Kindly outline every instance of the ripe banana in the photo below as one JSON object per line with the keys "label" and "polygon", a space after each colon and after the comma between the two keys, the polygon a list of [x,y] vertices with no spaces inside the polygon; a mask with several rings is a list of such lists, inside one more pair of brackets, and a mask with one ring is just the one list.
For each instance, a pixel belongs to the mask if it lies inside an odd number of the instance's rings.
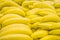
{"label": "ripe banana", "polygon": [[44,37],[48,35],[48,31],[42,30],[38,30],[34,32],[31,36],[33,39],[36,39]]}
{"label": "ripe banana", "polygon": [[55,4],[54,2],[54,6],[57,8],[60,8],[59,4],[60,6],[60,0],[54,0]]}
{"label": "ripe banana", "polygon": [[40,3],[35,3],[33,6],[33,8],[49,8],[54,10],[55,8],[51,5],[47,3],[43,2],[38,2]]}
{"label": "ripe banana", "polygon": [[18,23],[27,24],[31,23],[31,20],[27,18],[12,18],[8,19],[2,22],[2,26],[5,26],[10,24],[14,24]]}
{"label": "ripe banana", "polygon": [[54,35],[60,35],[60,29],[54,29],[56,30],[51,30],[49,33],[49,34]]}
{"label": "ripe banana", "polygon": [[12,25],[8,25],[2,28],[1,31],[4,31],[8,29],[16,27],[14,28],[21,28],[19,27],[30,29],[30,26],[23,24],[10,24]]}
{"label": "ripe banana", "polygon": [[1,13],[5,15],[6,14],[18,14],[22,16],[25,16],[25,12],[21,9],[18,7],[6,7],[2,9]]}
{"label": "ripe banana", "polygon": [[15,7],[19,7],[19,5],[14,2],[10,0],[9,1],[7,0],[0,0],[0,9],[2,9],[4,7],[8,6]]}
{"label": "ripe banana", "polygon": [[38,1],[24,1],[22,4],[22,6],[29,9],[38,8],[49,8],[54,10],[55,8],[51,5],[47,3]]}
{"label": "ripe banana", "polygon": [[0,40],[33,40],[30,36],[23,34],[9,34],[11,35],[7,35],[0,37]]}
{"label": "ripe banana", "polygon": [[15,14],[7,14],[3,16],[0,18],[0,23],[1,23],[6,20],[12,18],[24,18],[22,16]]}
{"label": "ripe banana", "polygon": [[55,15],[47,15],[42,18],[42,22],[60,22],[60,17],[54,14]]}
{"label": "ripe banana", "polygon": [[23,4],[21,3],[25,0],[11,0],[19,4]]}
{"label": "ripe banana", "polygon": [[[1,31],[0,36],[2,36],[10,34],[24,34],[31,35],[32,34],[32,30],[27,26],[23,24],[15,24],[17,25],[13,24],[11,25],[5,27],[7,28],[2,28]],[[28,31],[28,32],[27,33],[27,31]]]}
{"label": "ripe banana", "polygon": [[60,29],[60,23],[53,22],[49,22],[41,23],[37,22],[33,24],[32,27],[32,28],[37,29],[37,28],[47,30],[59,29]]}
{"label": "ripe banana", "polygon": [[47,35],[49,36],[46,36],[40,39],[41,40],[60,40],[60,36],[51,35]]}
{"label": "ripe banana", "polygon": [[35,8],[31,10],[30,9],[27,13],[27,16],[32,15],[38,15],[42,16],[49,15],[56,14],[55,10],[54,10],[47,8],[42,8],[44,9],[39,8]]}

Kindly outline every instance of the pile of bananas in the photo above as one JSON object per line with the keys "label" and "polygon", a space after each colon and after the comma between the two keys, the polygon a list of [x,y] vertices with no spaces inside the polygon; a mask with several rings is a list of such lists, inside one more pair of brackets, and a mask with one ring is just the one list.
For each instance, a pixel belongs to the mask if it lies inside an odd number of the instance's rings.
{"label": "pile of bananas", "polygon": [[60,0],[0,0],[0,40],[60,40]]}

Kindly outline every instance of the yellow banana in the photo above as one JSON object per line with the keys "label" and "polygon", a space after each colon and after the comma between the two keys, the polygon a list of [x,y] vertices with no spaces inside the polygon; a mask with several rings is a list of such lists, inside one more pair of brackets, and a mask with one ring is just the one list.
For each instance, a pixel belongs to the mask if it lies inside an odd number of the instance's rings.
{"label": "yellow banana", "polygon": [[56,11],[56,13],[59,17],[60,15],[60,8],[57,8]]}
{"label": "yellow banana", "polygon": [[54,14],[50,15],[47,15],[43,17],[38,17],[34,18],[30,21],[34,22],[32,23],[37,22],[60,22],[60,17]]}
{"label": "yellow banana", "polygon": [[55,10],[54,10],[47,8],[42,8],[44,9],[39,8],[35,8],[33,9],[28,11],[27,13],[28,17],[30,15],[38,15],[42,16],[49,15],[56,14]]}
{"label": "yellow banana", "polygon": [[51,5],[50,4],[38,1],[24,1],[22,4],[23,7],[31,9],[34,8],[49,8],[54,10],[55,8]]}
{"label": "yellow banana", "polygon": [[42,18],[42,22],[60,22],[60,17],[56,15],[47,15]]}
{"label": "yellow banana", "polygon": [[10,6],[15,7],[19,7],[19,5],[14,2],[10,0],[0,0],[0,9],[4,8],[2,7]]}
{"label": "yellow banana", "polygon": [[31,20],[27,18],[12,18],[8,19],[2,22],[2,26],[7,26],[5,25],[13,24],[20,23],[27,24],[31,23]]}
{"label": "yellow banana", "polygon": [[0,21],[1,23],[5,20],[12,18],[24,18],[19,15],[15,14],[7,14],[3,16],[0,18]]}
{"label": "yellow banana", "polygon": [[40,28],[39,27],[40,22],[37,22],[32,24],[32,28],[36,29]]}
{"label": "yellow banana", "polygon": [[[15,24],[17,25],[13,24],[9,26],[5,26],[7,27],[2,29],[1,30],[0,36],[2,36],[10,34],[24,34],[31,35],[32,34],[32,30],[27,26],[23,24]],[[27,33],[27,31],[28,31],[28,32]]]}
{"label": "yellow banana", "polygon": [[1,13],[5,15],[6,14],[18,14],[22,16],[25,16],[25,12],[21,9],[17,7],[7,7],[3,8],[1,12],[3,12]]}
{"label": "yellow banana", "polygon": [[60,35],[60,29],[54,29],[56,30],[51,30],[49,33],[49,34],[54,35]]}
{"label": "yellow banana", "polygon": [[7,35],[0,37],[0,40],[33,40],[30,36],[23,34],[9,34],[11,35]]}
{"label": "yellow banana", "polygon": [[12,25],[8,25],[2,28],[1,31],[4,31],[8,29],[16,27],[14,28],[21,28],[19,27],[30,29],[30,26],[23,24],[10,24]]}
{"label": "yellow banana", "polygon": [[2,27],[0,24],[0,31]]}
{"label": "yellow banana", "polygon": [[41,17],[37,15],[30,15],[25,17],[28,17],[26,18],[32,19],[37,17]]}
{"label": "yellow banana", "polygon": [[46,0],[48,1],[44,1],[42,2],[47,3],[51,5],[54,5],[54,2],[52,1]]}
{"label": "yellow banana", "polygon": [[48,30],[59,29],[60,27],[60,23],[53,22],[49,22],[41,23],[37,22],[33,24],[32,27],[32,28],[37,29],[38,28]]}
{"label": "yellow banana", "polygon": [[26,0],[11,0],[19,4],[23,4],[21,3],[24,1]]}
{"label": "yellow banana", "polygon": [[48,35],[48,31],[42,30],[38,30],[34,32],[31,36],[33,39],[36,39],[44,37]]}
{"label": "yellow banana", "polygon": [[40,1],[33,1],[29,0],[31,1],[24,1],[22,4],[22,6],[26,8],[31,9],[33,8],[34,3],[38,2]]}
{"label": "yellow banana", "polygon": [[51,35],[47,35],[49,36],[46,36],[40,39],[41,40],[60,40],[60,36]]}
{"label": "yellow banana", "polygon": [[55,4],[54,2],[54,6],[57,8],[60,8],[59,4],[60,6],[60,0],[54,0]]}
{"label": "yellow banana", "polygon": [[39,3],[36,2],[33,6],[33,8],[49,8],[54,10],[55,8],[51,5],[47,3],[43,2],[37,2]]}
{"label": "yellow banana", "polygon": [[60,8],[57,8],[56,11],[58,13],[60,13]]}
{"label": "yellow banana", "polygon": [[31,23],[40,22],[42,22],[42,17],[38,17],[31,19]]}

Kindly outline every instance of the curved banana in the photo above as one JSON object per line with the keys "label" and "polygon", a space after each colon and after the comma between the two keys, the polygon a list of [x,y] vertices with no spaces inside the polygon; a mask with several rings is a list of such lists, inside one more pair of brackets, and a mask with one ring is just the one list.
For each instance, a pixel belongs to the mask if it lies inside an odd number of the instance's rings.
{"label": "curved banana", "polygon": [[60,29],[54,29],[56,30],[51,30],[49,33],[49,34],[54,35],[60,35]]}
{"label": "curved banana", "polygon": [[23,4],[21,3],[24,1],[26,0],[11,0],[19,4]]}
{"label": "curved banana", "polygon": [[[32,34],[32,30],[27,26],[23,24],[18,24],[14,25],[15,24],[8,26],[5,27],[7,28],[2,28],[1,31],[0,36],[2,36],[10,34],[24,34],[31,35]],[[27,33],[27,31],[28,31],[28,32]]]}
{"label": "curved banana", "polygon": [[42,22],[60,22],[60,17],[56,15],[47,15],[42,18]]}
{"label": "curved banana", "polygon": [[13,24],[20,23],[27,24],[31,23],[31,20],[27,18],[12,18],[8,19],[2,22],[2,26],[7,26],[5,25]]}
{"label": "curved banana", "polygon": [[40,2],[38,1],[24,1],[22,4],[22,6],[26,8],[31,9],[33,8],[33,4],[36,2]]}
{"label": "curved banana", "polygon": [[0,24],[0,32],[2,27]]}
{"label": "curved banana", "polygon": [[37,17],[32,19],[31,18],[31,23],[42,22],[42,17]]}
{"label": "curved banana", "polygon": [[59,7],[60,3],[60,0],[54,0],[54,7],[59,8],[60,8],[60,5]]}
{"label": "curved banana", "polygon": [[22,16],[15,14],[7,14],[3,16],[0,18],[0,23],[1,23],[5,20],[12,18],[24,18]]}
{"label": "curved banana", "polygon": [[40,39],[41,40],[60,40],[60,36],[51,35],[47,35],[49,36],[46,36]]}
{"label": "curved banana", "polygon": [[40,3],[35,3],[33,7],[34,8],[49,8],[55,10],[55,8],[51,5],[47,3],[43,2],[38,2]]}
{"label": "curved banana", "polygon": [[34,32],[31,36],[33,39],[36,39],[44,37],[48,35],[48,31],[44,30],[38,30]]}
{"label": "curved banana", "polygon": [[38,29],[39,27],[40,22],[35,22],[37,23],[33,23],[32,26],[33,29]]}
{"label": "curved banana", "polygon": [[57,8],[56,11],[58,13],[60,13],[60,8]]}
{"label": "curved banana", "polygon": [[9,1],[7,0],[0,0],[0,9],[2,9],[4,7],[9,6],[16,7],[20,7],[18,4],[10,0]]}
{"label": "curved banana", "polygon": [[49,22],[41,23],[37,22],[33,24],[32,27],[32,28],[37,29],[38,28],[42,29],[47,30],[59,29],[60,27],[60,23],[53,22]]}
{"label": "curved banana", "polygon": [[42,16],[49,15],[56,14],[56,11],[48,8],[42,8],[44,9],[39,8],[35,8],[31,10],[30,9],[27,13],[27,16],[32,15],[38,15]]}
{"label": "curved banana", "polygon": [[60,8],[57,8],[56,11],[57,15],[60,16]]}
{"label": "curved banana", "polygon": [[29,9],[38,8],[49,8],[54,10],[55,8],[51,5],[50,4],[38,1],[24,1],[22,4],[23,7],[25,7]]}
{"label": "curved banana", "polygon": [[41,17],[37,15],[30,15],[25,17],[28,17],[26,18],[32,19],[37,17]]}
{"label": "curved banana", "polygon": [[11,28],[15,28],[13,27],[17,28],[21,28],[19,27],[24,28],[30,29],[30,26],[23,24],[10,24],[12,25],[8,25],[2,28],[1,31],[3,31],[7,30]]}
{"label": "curved banana", "polygon": [[2,9],[1,13],[5,15],[6,14],[18,14],[22,16],[25,16],[25,12],[21,9],[18,7],[6,7]]}
{"label": "curved banana", "polygon": [[33,40],[30,36],[23,34],[9,34],[11,35],[7,35],[0,37],[0,40]]}
{"label": "curved banana", "polygon": [[54,5],[54,3],[55,2],[51,1],[47,0],[49,1],[42,1],[51,5]]}
{"label": "curved banana", "polygon": [[30,21],[32,21],[32,23],[37,22],[60,22],[60,17],[54,14],[50,15],[47,15],[43,17],[38,17],[34,18]]}

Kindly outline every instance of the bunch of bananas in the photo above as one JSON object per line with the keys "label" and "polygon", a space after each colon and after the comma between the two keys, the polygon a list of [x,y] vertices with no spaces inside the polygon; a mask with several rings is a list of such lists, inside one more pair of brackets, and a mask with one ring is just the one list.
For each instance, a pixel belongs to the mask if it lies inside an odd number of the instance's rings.
{"label": "bunch of bananas", "polygon": [[60,3],[60,0],[0,0],[0,40],[60,40],[60,5],[59,7]]}

